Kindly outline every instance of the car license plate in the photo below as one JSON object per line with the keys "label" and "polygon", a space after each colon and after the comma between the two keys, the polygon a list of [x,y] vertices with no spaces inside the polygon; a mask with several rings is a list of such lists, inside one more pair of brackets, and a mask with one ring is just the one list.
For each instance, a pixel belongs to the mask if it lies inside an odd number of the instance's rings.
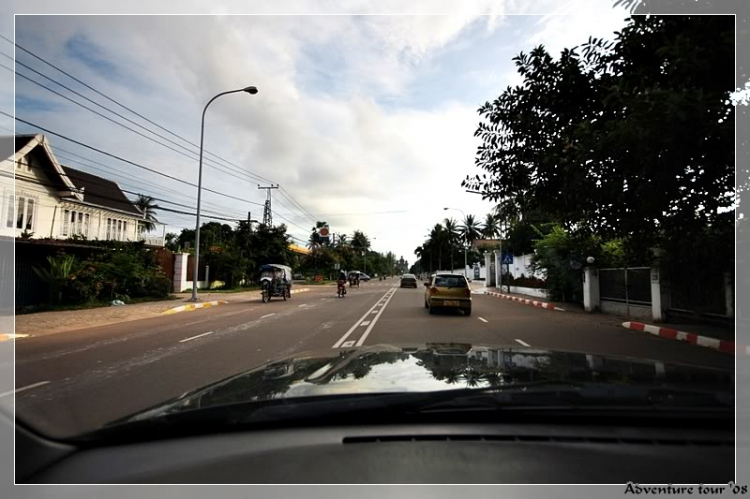
{"label": "car license plate", "polygon": [[455,300],[447,300],[443,301],[443,303],[444,306],[458,306],[459,304],[459,302]]}

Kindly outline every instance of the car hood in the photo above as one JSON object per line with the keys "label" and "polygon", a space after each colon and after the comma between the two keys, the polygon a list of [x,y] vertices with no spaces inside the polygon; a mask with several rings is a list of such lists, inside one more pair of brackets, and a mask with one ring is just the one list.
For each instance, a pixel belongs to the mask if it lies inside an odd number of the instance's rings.
{"label": "car hood", "polygon": [[177,412],[230,404],[304,397],[380,393],[433,392],[457,389],[499,387],[520,383],[535,383],[547,380],[580,383],[590,382],[621,387],[631,385],[720,392],[727,397],[734,397],[734,371],[624,357],[616,357],[567,351],[514,347],[444,343],[429,343],[418,345],[381,345],[343,350],[329,350],[303,353],[270,362],[261,366],[193,391],[130,417],[126,421],[140,420]]}

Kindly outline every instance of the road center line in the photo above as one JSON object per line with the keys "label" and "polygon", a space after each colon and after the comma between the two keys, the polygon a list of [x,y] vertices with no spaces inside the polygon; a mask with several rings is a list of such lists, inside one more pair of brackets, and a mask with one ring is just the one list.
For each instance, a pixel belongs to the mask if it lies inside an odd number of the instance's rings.
{"label": "road center line", "polygon": [[528,347],[530,347],[531,346],[527,343],[519,339],[514,340],[523,346]]}
{"label": "road center line", "polygon": [[274,313],[271,313],[261,316],[261,319],[264,318],[270,317],[276,314]]}
{"label": "road center line", "polygon": [[[358,327],[360,323],[368,317],[378,305],[380,303],[375,303],[359,320],[355,322],[352,326],[331,348],[339,348],[353,331]],[[391,291],[387,291],[383,297],[385,297]]]}
{"label": "road center line", "polygon": [[0,393],[0,397],[2,397],[16,393],[16,394],[21,392],[41,386],[45,385],[51,382],[47,381],[43,381],[41,382],[35,383],[24,387]]}
{"label": "road center line", "polygon": [[189,341],[208,335],[213,334],[213,331],[208,331],[210,332],[202,333],[202,334],[187,338],[179,341],[180,343]]}
{"label": "road center line", "polygon": [[380,308],[381,313],[377,314],[372,321],[362,336],[356,344],[358,347],[362,345],[369,334],[381,316],[383,316],[383,311],[387,306],[389,302],[395,294],[397,288],[393,288],[389,291],[390,295],[381,309]]}
{"label": "road center line", "polygon": [[489,322],[485,319],[481,317],[478,317],[479,320],[483,322],[487,323]]}

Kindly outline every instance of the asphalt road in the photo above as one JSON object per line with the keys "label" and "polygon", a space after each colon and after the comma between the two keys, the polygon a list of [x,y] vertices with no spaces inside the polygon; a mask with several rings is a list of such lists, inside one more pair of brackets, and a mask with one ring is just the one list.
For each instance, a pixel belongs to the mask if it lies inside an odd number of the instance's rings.
{"label": "asphalt road", "polygon": [[472,316],[466,317],[459,312],[430,315],[424,307],[424,289],[399,289],[397,279],[364,283],[342,299],[335,297],[335,287],[313,285],[309,292],[296,294],[288,301],[276,299],[265,305],[257,299],[201,310],[81,330],[16,340],[16,417],[47,435],[61,437],[84,432],[277,358],[298,353],[383,344],[417,346],[432,342],[543,348],[642,358],[732,369],[735,357],[719,352],[626,329],[614,317],[542,309],[475,293]]}

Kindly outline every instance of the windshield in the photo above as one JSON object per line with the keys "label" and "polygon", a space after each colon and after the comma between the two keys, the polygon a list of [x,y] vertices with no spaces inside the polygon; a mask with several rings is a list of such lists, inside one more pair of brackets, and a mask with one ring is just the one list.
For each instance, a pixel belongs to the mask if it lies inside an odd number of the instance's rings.
{"label": "windshield", "polygon": [[468,286],[468,284],[464,278],[459,276],[449,276],[437,275],[434,281],[434,287],[453,287],[464,288]]}
{"label": "windshield", "polygon": [[[687,414],[695,407],[725,409],[734,387],[736,297],[735,231],[744,226],[735,185],[735,22],[732,16],[638,16],[619,4],[586,15],[442,16],[18,16],[2,47],[7,103],[2,107],[4,188],[0,190],[0,225],[13,257],[1,263],[14,287],[0,333],[15,357],[14,385],[0,391],[0,403],[14,400],[17,419],[39,434],[64,440],[189,407],[193,415],[232,404],[247,410],[281,401],[302,427],[307,409],[299,400],[345,397],[482,389],[484,394],[514,384],[551,383],[621,408],[639,404],[664,407],[663,392]],[[521,407],[529,398],[511,397],[501,401]],[[216,432],[234,423],[211,418]],[[532,406],[555,403],[540,396]]]}

